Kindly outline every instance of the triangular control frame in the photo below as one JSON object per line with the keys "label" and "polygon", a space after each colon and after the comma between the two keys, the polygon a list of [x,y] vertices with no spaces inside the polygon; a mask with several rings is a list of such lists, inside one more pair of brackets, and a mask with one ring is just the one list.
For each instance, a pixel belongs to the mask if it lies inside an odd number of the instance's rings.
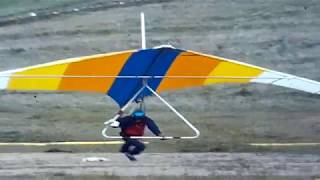
{"label": "triangular control frame", "polygon": [[[180,113],[169,103],[164,99],[145,82],[144,84],[135,94],[126,105],[121,108],[121,112],[125,110],[131,105],[144,89],[148,89],[151,93],[161,100],[168,108],[178,116],[180,120],[181,120],[194,132],[194,136],[132,136],[129,138],[136,139],[194,139],[199,137],[200,133],[200,131],[192,124]],[[119,114],[116,114],[113,118],[105,122],[105,127],[102,131],[102,135],[106,138],[111,139],[121,139],[124,137],[120,136],[115,136],[109,135],[108,136],[107,131],[109,128],[120,116]]]}

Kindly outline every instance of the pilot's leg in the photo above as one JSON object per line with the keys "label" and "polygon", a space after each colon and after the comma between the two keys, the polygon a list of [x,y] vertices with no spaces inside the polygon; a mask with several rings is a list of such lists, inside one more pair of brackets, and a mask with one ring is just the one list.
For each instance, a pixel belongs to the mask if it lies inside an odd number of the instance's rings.
{"label": "pilot's leg", "polygon": [[133,152],[135,148],[136,150],[136,147],[133,139],[127,138],[123,138],[125,142],[126,143],[122,146],[121,151],[121,152],[125,154],[127,158],[131,161],[136,161],[136,159],[132,153],[132,150]]}
{"label": "pilot's leg", "polygon": [[123,138],[124,142],[124,143],[121,148],[120,151],[120,152],[124,153],[129,152],[130,143],[130,139],[128,138]]}
{"label": "pilot's leg", "polygon": [[135,155],[137,155],[144,151],[146,147],[142,142],[136,139],[131,139],[131,144],[135,146],[134,147],[130,152],[130,154]]}

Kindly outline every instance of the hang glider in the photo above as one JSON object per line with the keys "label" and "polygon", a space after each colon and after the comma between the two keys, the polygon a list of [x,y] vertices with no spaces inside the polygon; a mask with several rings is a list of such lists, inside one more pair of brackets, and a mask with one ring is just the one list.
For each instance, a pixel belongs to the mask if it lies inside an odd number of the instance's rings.
{"label": "hang glider", "polygon": [[[71,91],[103,93],[108,95],[117,102],[120,108],[124,109],[136,99],[143,99],[144,96],[154,95],[158,97],[188,125],[189,122],[158,94],[164,91],[195,87],[223,83],[260,83],[281,86],[320,95],[320,82],[264,68],[241,62],[220,57],[187,50],[180,49],[165,45],[147,49],[145,49],[144,24],[144,18],[142,18],[142,49],[125,51],[74,58],[56,61],[49,63],[0,72],[0,89],[11,91]],[[200,134],[190,123],[190,128],[196,132],[196,137]],[[113,120],[119,116],[114,116]]]}
{"label": "hang glider", "polygon": [[[19,91],[72,91],[104,93],[110,96],[118,103],[120,107],[124,106],[143,84],[142,79],[146,80],[151,88],[158,93],[169,90],[174,90],[221,83],[260,83],[269,84],[291,88],[315,94],[320,94],[320,83],[312,80],[255,66],[237,61],[191,51],[179,49],[167,46],[162,46],[143,50],[132,50],[106,54],[88,56],[57,61],[40,65],[32,66],[24,68],[0,72],[0,89]],[[146,96],[151,95],[149,91],[144,91],[138,96]]]}

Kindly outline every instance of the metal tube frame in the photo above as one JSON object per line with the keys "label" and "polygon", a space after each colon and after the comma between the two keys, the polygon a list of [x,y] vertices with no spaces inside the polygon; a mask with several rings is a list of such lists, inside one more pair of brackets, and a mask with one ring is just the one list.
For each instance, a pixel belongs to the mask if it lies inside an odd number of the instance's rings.
{"label": "metal tube frame", "polygon": [[[126,105],[121,108],[121,111],[123,111],[129,107],[138,96],[145,88],[147,89],[158,98],[172,111],[189,127],[193,130],[194,134],[193,136],[132,136],[129,138],[136,139],[194,139],[199,137],[200,135],[200,131],[192,124],[180,113],[171,105],[164,99],[146,83],[144,79],[144,84],[142,88],[138,90],[136,94],[132,97]],[[124,137],[120,136],[116,136],[108,135],[107,132],[108,129],[113,122],[117,120],[120,117],[119,113],[112,118],[104,123],[106,125],[104,129],[102,130],[102,134],[105,138],[112,139],[121,139]]]}

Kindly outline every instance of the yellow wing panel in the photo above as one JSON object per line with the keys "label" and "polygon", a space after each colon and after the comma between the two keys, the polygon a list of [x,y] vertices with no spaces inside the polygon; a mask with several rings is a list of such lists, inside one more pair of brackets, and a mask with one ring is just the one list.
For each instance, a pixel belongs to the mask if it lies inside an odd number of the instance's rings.
{"label": "yellow wing panel", "polygon": [[[53,90],[57,90],[59,86],[61,79],[62,78],[19,78],[11,77],[11,78],[8,85],[8,89],[11,90],[49,90],[47,91]],[[60,64],[58,65],[54,65],[45,67],[41,67],[32,69],[25,70],[21,72],[14,73],[13,75],[17,75],[19,76],[23,75],[28,76],[34,76],[41,75],[39,76],[52,75],[63,75],[65,71],[68,66],[68,64]]]}
{"label": "yellow wing panel", "polygon": [[[256,77],[260,75],[263,71],[260,69],[231,62],[228,62],[224,61],[226,62],[221,62],[217,67],[210,72],[209,76],[213,77],[217,77],[215,78],[209,78],[205,80],[205,85],[219,83],[249,83],[253,78],[251,77]],[[229,78],[224,78],[226,77],[231,77]],[[246,77],[250,77],[251,78],[246,78]]]}

